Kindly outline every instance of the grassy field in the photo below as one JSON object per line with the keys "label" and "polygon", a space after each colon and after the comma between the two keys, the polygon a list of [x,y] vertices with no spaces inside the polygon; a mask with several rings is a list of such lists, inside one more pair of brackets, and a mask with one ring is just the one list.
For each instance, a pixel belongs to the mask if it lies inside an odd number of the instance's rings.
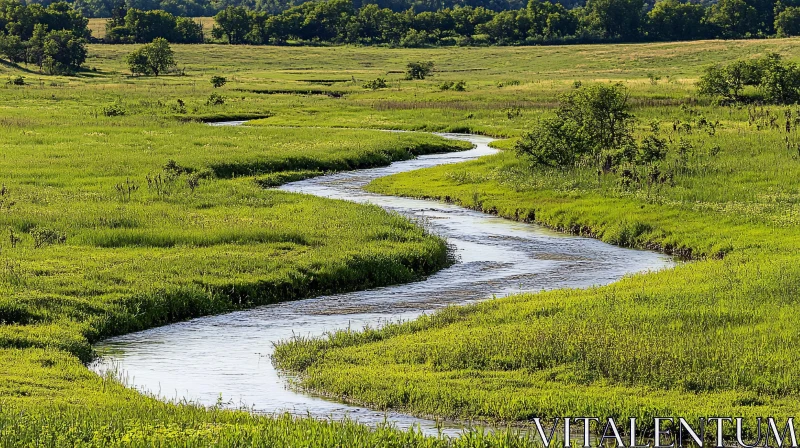
{"label": "grassy field", "polygon": [[[564,62],[564,70],[546,62],[553,85],[523,97],[538,97],[528,114],[547,114],[554,90],[566,91],[574,78],[585,83],[621,78],[631,91],[641,135],[654,119],[670,144],[670,157],[659,168],[675,175],[668,183],[649,182],[647,168],[640,168],[640,184],[623,188],[618,173],[598,176],[594,168],[562,170],[534,168],[511,152],[456,166],[447,166],[376,180],[370,188],[375,192],[445,200],[514,219],[537,222],[564,231],[593,236],[616,245],[663,250],[695,261],[670,271],[635,276],[608,287],[518,296],[445,311],[413,322],[362,333],[339,333],[323,339],[288,341],[277,350],[276,360],[281,367],[304,372],[304,386],[379,407],[454,418],[523,422],[534,416],[593,415],[622,419],[632,416],[648,421],[659,415],[693,418],[716,415],[791,417],[800,398],[795,329],[800,322],[795,311],[800,273],[796,262],[800,193],[796,184],[800,162],[797,107],[723,107],[695,97],[691,73],[704,65],[685,66],[676,75],[669,56],[655,46],[626,46],[637,66],[663,64],[663,68],[621,70],[605,79],[589,70],[583,78],[573,74],[574,57]],[[514,124],[496,132],[484,122],[473,129],[494,134],[517,136]],[[634,75],[652,69],[662,80],[637,80]],[[713,62],[718,58],[734,59],[742,55],[717,48]],[[619,47],[596,47],[598,55],[617,54]],[[510,148],[514,140],[498,144]]]}
{"label": "grassy field", "polygon": [[[135,46],[90,46],[88,70],[74,77],[46,77],[24,67],[0,65],[0,79],[22,76],[26,85],[0,84],[0,185],[0,366],[0,445],[237,445],[240,439],[294,446],[314,434],[308,445],[471,446],[528,444],[503,433],[483,442],[479,433],[454,443],[386,429],[373,432],[357,425],[272,418],[158,402],[93,375],[81,363],[91,357],[91,343],[107,336],[245,306],[404,281],[429,273],[447,263],[444,243],[402,219],[374,208],[266,190],[262,187],[333,170],[381,165],[419,153],[460,149],[464,145],[423,134],[378,132],[368,128],[474,132],[517,138],[555,105],[557,95],[581,83],[620,81],[630,89],[641,133],[655,119],[671,142],[670,166],[675,168],[674,184],[622,189],[613,174],[598,178],[592,171],[536,171],[509,152],[476,162],[383,179],[371,187],[377,191],[446,199],[474,208],[594,236],[615,244],[659,249],[697,260],[668,272],[636,276],[605,288],[519,296],[446,311],[417,321],[364,333],[336,334],[332,340],[293,341],[279,348],[277,361],[283,366],[304,372],[305,385],[384,408],[402,408],[421,414],[516,421],[535,415],[720,415],[786,415],[798,405],[795,299],[800,272],[796,262],[798,133],[783,130],[784,108],[754,110],[716,106],[696,97],[694,84],[705,65],[777,50],[792,61],[800,59],[797,40],[777,40],[524,48],[453,48],[431,49],[253,47],[217,45],[174,46],[181,76],[131,77],[122,60]],[[422,81],[404,80],[405,64],[417,60],[435,61],[435,75]],[[244,128],[210,128],[197,120],[259,118]],[[376,77],[386,77],[390,87],[373,91],[361,86]],[[440,90],[442,82],[466,80],[466,92]],[[208,81],[214,74],[228,77],[228,84],[215,90]],[[698,123],[720,121],[714,133]],[[676,119],[692,128],[672,131]]]}

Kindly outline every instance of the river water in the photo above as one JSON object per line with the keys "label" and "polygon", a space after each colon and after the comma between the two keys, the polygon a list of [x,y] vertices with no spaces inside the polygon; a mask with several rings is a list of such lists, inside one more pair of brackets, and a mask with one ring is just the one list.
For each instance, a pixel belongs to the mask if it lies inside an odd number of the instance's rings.
{"label": "river water", "polygon": [[168,399],[188,400],[207,405],[223,402],[232,407],[245,407],[260,413],[290,412],[296,415],[338,419],[346,417],[372,426],[387,421],[400,428],[417,427],[427,433],[457,434],[463,429],[461,424],[436,422],[393,412],[387,413],[349,405],[298,391],[289,386],[290,378],[274,369],[270,359],[273,343],[296,335],[311,336],[338,329],[380,325],[384,322],[411,318],[447,305],[460,304],[516,293],[567,287],[586,287],[610,283],[628,274],[671,267],[674,263],[670,258],[657,253],[620,248],[592,239],[559,234],[536,225],[519,223],[444,203],[370,194],[361,188],[375,178],[436,165],[460,162],[495,153],[488,145],[490,138],[464,134],[442,134],[446,137],[472,142],[476,147],[464,152],[429,155],[379,168],[333,174],[283,185],[282,190],[378,205],[416,220],[451,243],[458,260],[454,265],[426,279],[415,283],[264,306],[248,310],[195,319],[110,339],[95,346],[102,357],[91,367],[100,374],[112,368],[132,387]]}

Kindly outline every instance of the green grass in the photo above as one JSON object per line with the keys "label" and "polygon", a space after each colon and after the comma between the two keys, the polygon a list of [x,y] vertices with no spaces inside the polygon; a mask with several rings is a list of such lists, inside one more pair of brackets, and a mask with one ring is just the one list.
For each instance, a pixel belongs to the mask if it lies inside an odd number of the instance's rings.
{"label": "green grass", "polygon": [[[665,272],[637,275],[606,287],[522,295],[443,311],[431,317],[359,333],[342,332],[323,338],[286,341],[276,351],[277,365],[303,373],[302,386],[384,409],[401,409],[421,415],[525,423],[529,418],[579,415],[650,420],[656,416],[698,417],[720,415],[792,417],[800,399],[797,340],[800,269],[797,265],[800,190],[794,180],[800,173],[798,129],[785,130],[786,118],[795,126],[798,108],[767,108],[776,118],[774,127],[757,111],[699,103],[696,107],[635,106],[642,134],[650,120],[660,121],[661,135],[670,141],[671,154],[659,169],[674,172],[674,183],[647,185],[647,168],[639,168],[642,186],[622,188],[619,173],[598,176],[594,168],[552,169],[533,167],[510,151],[465,164],[444,166],[378,179],[368,188],[379,193],[443,200],[510,218],[534,222],[567,232],[591,236],[621,246],[656,249],[696,261]],[[714,132],[700,125],[701,117],[721,123]],[[672,129],[673,120],[692,124],[692,132]],[[632,88],[634,105],[650,90]],[[680,141],[691,147],[684,159],[677,151]],[[694,95],[688,92],[676,101],[692,104]],[[495,144],[501,148],[511,148],[514,140]]]}
{"label": "green grass", "polygon": [[[107,336],[257,304],[406,281],[431,272],[447,263],[444,243],[406,221],[376,208],[285,193],[263,188],[332,171],[381,165],[423,153],[462,149],[464,144],[416,133],[386,133],[368,129],[463,131],[516,138],[555,106],[557,95],[581,83],[620,81],[630,88],[641,131],[655,118],[675,145],[683,138],[695,148],[672,186],[622,190],[613,174],[598,180],[593,170],[533,171],[510,152],[463,165],[437,168],[377,181],[375,191],[444,199],[509,217],[594,236],[614,244],[663,250],[697,260],[671,271],[637,276],[604,288],[518,296],[445,311],[413,322],[362,332],[337,334],[330,340],[294,341],[278,348],[279,364],[304,372],[304,385],[384,408],[402,408],[419,414],[514,421],[537,415],[693,416],[702,414],[787,415],[797,406],[796,335],[798,179],[797,131],[759,130],[744,109],[718,107],[694,96],[694,83],[705,65],[777,50],[793,61],[800,58],[796,39],[751,41],[554,47],[402,49],[338,47],[175,46],[176,58],[186,76],[130,77],[122,60],[135,47],[90,45],[89,70],[75,77],[48,77],[21,67],[0,65],[0,78],[24,75],[26,86],[0,85],[0,182],[7,190],[0,204],[0,445],[236,445],[240,440],[296,446],[313,437],[308,446],[481,446],[525,444],[506,433],[486,442],[478,433],[457,441],[443,441],[388,429],[372,431],[358,425],[265,417],[156,401],[93,375],[81,363],[91,357],[91,343]],[[723,123],[714,137],[697,127],[691,134],[671,132],[674,119],[696,123],[698,114]],[[422,82],[402,80],[407,61],[434,60],[438,71]],[[247,128],[210,128],[197,120],[256,118]],[[360,85],[381,75],[391,87],[372,92]],[[440,91],[441,82],[466,80],[466,92]],[[214,74],[228,77],[228,85],[215,90],[208,81]],[[37,246],[34,236],[53,234],[55,243]],[[207,104],[212,92],[225,97],[223,105]],[[651,71],[664,79],[653,85],[647,76]],[[125,115],[105,116],[112,107]]]}

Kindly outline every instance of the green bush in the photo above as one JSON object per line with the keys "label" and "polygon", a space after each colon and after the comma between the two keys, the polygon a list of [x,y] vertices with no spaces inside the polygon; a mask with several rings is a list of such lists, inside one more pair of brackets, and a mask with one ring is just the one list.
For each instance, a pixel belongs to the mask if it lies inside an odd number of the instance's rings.
{"label": "green bush", "polygon": [[606,150],[623,147],[632,142],[632,126],[635,118],[629,113],[628,92],[622,85],[597,85],[579,88],[561,96],[559,106],[556,112],[556,117],[543,120],[530,132],[518,141],[515,148],[519,155],[530,157],[535,164],[554,166],[564,166],[573,164],[582,157],[591,157],[599,162],[601,153]]}
{"label": "green bush", "polygon": [[163,38],[156,38],[152,42],[141,47],[129,54],[126,59],[129,67],[132,73],[137,74],[153,75],[157,76],[166,72],[175,67],[174,54],[167,40]]}
{"label": "green bush", "polygon": [[385,79],[381,77],[368,81],[363,84],[363,88],[367,89],[376,90],[388,87],[388,85]]}
{"label": "green bush", "polygon": [[756,87],[764,101],[775,104],[791,104],[800,100],[800,68],[794,63],[783,61],[781,55],[774,53],[770,53],[765,56],[756,60],[746,61],[735,61],[726,65],[717,65],[707,68],[698,85],[698,92],[702,95],[719,98],[725,101],[735,102],[744,100],[744,89],[748,86]]}
{"label": "green bush", "polygon": [[416,62],[411,62],[407,64],[406,79],[411,80],[415,79],[420,80],[425,79],[433,70],[435,64],[431,61],[418,61]]}
{"label": "green bush", "polygon": [[227,83],[227,79],[225,77],[219,76],[213,76],[210,81],[214,88],[218,88],[223,86]]}

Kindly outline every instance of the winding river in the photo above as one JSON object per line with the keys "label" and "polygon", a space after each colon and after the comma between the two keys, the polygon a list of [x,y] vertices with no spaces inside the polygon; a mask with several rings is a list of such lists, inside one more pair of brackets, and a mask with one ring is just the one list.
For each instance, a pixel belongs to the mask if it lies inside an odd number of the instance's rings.
{"label": "winding river", "polygon": [[409,319],[447,305],[464,303],[521,292],[568,287],[585,287],[610,283],[628,274],[671,267],[674,262],[668,257],[657,253],[620,248],[595,240],[556,233],[539,226],[515,222],[449,204],[367,193],[361,188],[375,178],[437,165],[461,162],[496,153],[488,144],[493,139],[477,135],[441,134],[447,138],[465,140],[474,144],[474,148],[463,152],[429,155],[379,168],[339,173],[283,185],[281,190],[378,205],[419,221],[452,244],[459,262],[419,282],[377,289],[264,306],[248,310],[201,318],[110,339],[95,347],[102,356],[92,367],[98,374],[113,368],[130,386],[166,399],[183,399],[209,405],[222,401],[232,407],[245,407],[260,413],[288,412],[303,416],[339,419],[347,417],[372,426],[387,421],[400,428],[417,427],[427,433],[458,434],[462,429],[457,423],[445,424],[391,412],[387,413],[345,404],[298,391],[288,386],[290,378],[275,370],[270,359],[274,342],[297,335],[320,335],[327,331],[350,327],[376,326],[388,320]]}

